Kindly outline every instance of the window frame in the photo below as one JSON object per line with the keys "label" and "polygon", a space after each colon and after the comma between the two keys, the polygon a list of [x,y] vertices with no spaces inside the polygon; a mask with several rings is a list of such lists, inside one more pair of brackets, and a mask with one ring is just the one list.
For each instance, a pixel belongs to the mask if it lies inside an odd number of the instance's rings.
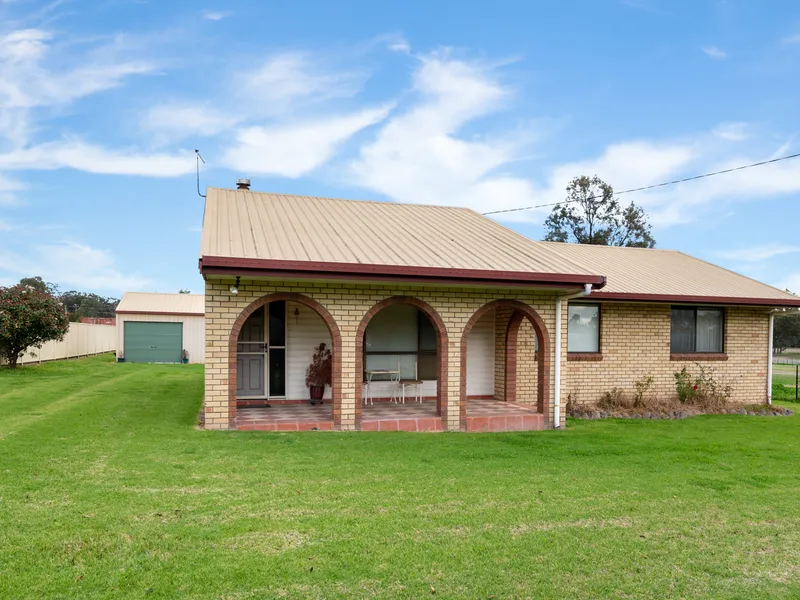
{"label": "window frame", "polygon": [[[567,302],[567,361],[601,361],[603,356],[602,352],[603,348],[603,337],[602,333],[603,323],[603,305],[599,302],[578,301],[576,302]],[[569,306],[590,306],[597,307],[598,311],[598,330],[597,351],[569,351]]]}
{"label": "window frame", "polygon": [[[670,356],[671,360],[698,360],[702,359],[711,360],[727,360],[727,310],[725,306],[683,305],[670,305]],[[697,314],[698,310],[705,311],[718,311],[721,315],[721,324],[722,328],[721,335],[722,348],[718,351],[697,351]],[[672,314],[674,310],[690,310],[693,312],[694,330],[694,350],[690,351],[677,351],[673,349],[672,342]]]}
{"label": "window frame", "polygon": [[[417,375],[421,381],[438,381],[438,352],[439,340],[435,325],[425,313],[417,308],[417,317],[416,321],[417,333],[417,351],[371,351],[367,350],[367,338],[365,333],[362,347],[363,363],[362,376],[364,381],[366,381],[367,361],[368,356],[415,356],[417,363]],[[437,376],[432,379],[426,379],[420,375],[419,370],[420,358],[424,356],[428,357],[432,356],[435,357],[436,363],[435,373]],[[423,318],[427,321],[434,333],[437,348],[433,350],[422,350],[422,328]],[[376,376],[371,380],[375,382],[391,380],[388,376]]]}

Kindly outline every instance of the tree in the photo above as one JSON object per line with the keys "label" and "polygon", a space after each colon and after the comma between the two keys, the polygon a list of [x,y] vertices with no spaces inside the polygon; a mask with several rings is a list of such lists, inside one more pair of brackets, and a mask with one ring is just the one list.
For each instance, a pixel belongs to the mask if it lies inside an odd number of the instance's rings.
{"label": "tree", "polygon": [[59,301],[50,294],[21,283],[11,287],[0,287],[0,352],[8,361],[10,369],[15,369],[20,356],[31,347],[41,348],[44,342],[51,340],[62,340],[69,329],[69,321]]}
{"label": "tree", "polygon": [[579,176],[573,179],[567,187],[567,196],[564,203],[556,205],[545,223],[546,230],[545,241],[550,241],[600,245],[654,248],[655,244],[644,210],[632,202],[629,206],[623,208],[614,196],[613,188],[598,177]]}
{"label": "tree", "polygon": [[181,294],[191,294],[191,291],[187,289],[180,289],[178,293]]}
{"label": "tree", "polygon": [[796,348],[800,347],[800,313],[794,312],[788,312],[784,314],[779,314],[774,317],[773,332],[773,348],[777,353],[781,353],[788,348]]}
{"label": "tree", "polygon": [[98,295],[71,290],[60,295],[59,299],[68,311],[70,320],[79,322],[82,317],[114,317],[116,307],[120,301],[115,298],[106,298]]}
{"label": "tree", "polygon": [[58,290],[58,286],[52,283],[46,282],[39,276],[30,277],[22,278],[19,283],[22,285],[32,288],[55,297]]}

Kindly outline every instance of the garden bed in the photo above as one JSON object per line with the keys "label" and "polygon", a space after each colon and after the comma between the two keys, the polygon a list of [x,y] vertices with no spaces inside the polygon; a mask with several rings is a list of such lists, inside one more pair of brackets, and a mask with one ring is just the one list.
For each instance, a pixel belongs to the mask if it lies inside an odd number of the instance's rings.
{"label": "garden bed", "polygon": [[630,419],[682,419],[694,416],[709,414],[764,416],[793,416],[793,411],[784,407],[773,405],[734,405],[716,410],[702,410],[692,406],[684,406],[670,410],[626,409],[619,409],[614,410],[586,407],[581,407],[574,409],[568,409],[567,415],[574,418],[592,420],[609,418]]}

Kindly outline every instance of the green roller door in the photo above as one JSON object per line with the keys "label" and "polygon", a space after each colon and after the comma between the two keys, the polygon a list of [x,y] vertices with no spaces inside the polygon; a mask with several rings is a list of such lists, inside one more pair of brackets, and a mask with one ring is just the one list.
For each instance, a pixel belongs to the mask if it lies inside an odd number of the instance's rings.
{"label": "green roller door", "polygon": [[182,334],[183,324],[172,322],[144,322],[126,321],[124,325],[124,356],[126,362],[145,362],[176,363],[181,362],[183,345],[182,344]]}

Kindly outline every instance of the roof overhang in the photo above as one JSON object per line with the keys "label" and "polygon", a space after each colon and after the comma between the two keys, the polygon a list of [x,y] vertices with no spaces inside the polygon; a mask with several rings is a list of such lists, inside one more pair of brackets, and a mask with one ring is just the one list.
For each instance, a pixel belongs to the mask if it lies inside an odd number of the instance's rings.
{"label": "roof overhang", "polygon": [[199,269],[202,275],[216,275],[313,279],[325,279],[430,283],[454,285],[463,284],[482,284],[492,286],[506,285],[540,287],[581,287],[589,283],[595,289],[601,289],[606,283],[606,278],[600,275],[544,273],[447,268],[373,264],[294,261],[208,256],[202,256],[199,262]]}
{"label": "roof overhang", "polygon": [[155,311],[147,310],[149,311],[126,310],[116,310],[114,314],[119,314],[123,315],[128,314],[151,315],[164,315],[187,316],[205,316],[205,313],[189,312],[160,311]]}
{"label": "roof overhang", "polygon": [[701,304],[758,306],[769,307],[800,307],[800,298],[793,299],[736,297],[702,296],[674,295],[610,292],[599,292],[591,294],[592,298],[601,301],[605,300],[614,301],[660,303]]}

